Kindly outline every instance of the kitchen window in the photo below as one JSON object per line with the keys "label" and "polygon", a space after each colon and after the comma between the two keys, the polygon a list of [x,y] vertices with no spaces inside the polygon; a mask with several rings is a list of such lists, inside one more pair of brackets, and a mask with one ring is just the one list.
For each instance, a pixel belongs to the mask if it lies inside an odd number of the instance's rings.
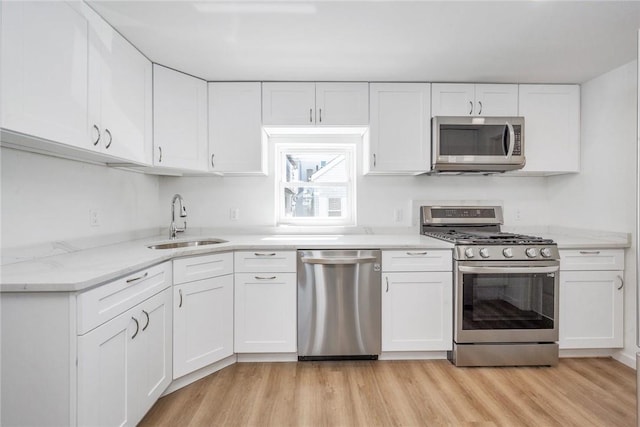
{"label": "kitchen window", "polygon": [[[355,201],[356,197],[355,180],[355,164],[356,138],[349,136],[334,136],[322,138],[302,136],[282,138],[288,142],[276,143],[276,191],[277,221],[278,225],[305,225],[309,226],[324,225],[355,225]],[[318,139],[326,141],[318,143]]]}

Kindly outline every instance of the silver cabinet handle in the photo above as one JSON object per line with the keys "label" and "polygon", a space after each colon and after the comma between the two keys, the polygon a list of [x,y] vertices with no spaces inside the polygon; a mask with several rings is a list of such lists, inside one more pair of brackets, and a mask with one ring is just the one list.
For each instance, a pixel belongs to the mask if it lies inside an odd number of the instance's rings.
{"label": "silver cabinet handle", "polygon": [[389,276],[385,277],[386,283],[386,293],[390,292],[389,291],[389,282],[388,277]]}
{"label": "silver cabinet handle", "polygon": [[162,152],[162,148],[160,147],[158,147],[159,151],[159,163],[163,162],[162,161],[163,154]]}
{"label": "silver cabinet handle", "polygon": [[470,107],[469,115],[472,115],[473,111],[473,102],[471,101],[469,101]]}
{"label": "silver cabinet handle", "polygon": [[319,121],[321,124],[322,120],[322,110],[320,107],[319,112]]}
{"label": "silver cabinet handle", "polygon": [[133,278],[128,279],[127,278],[126,283],[132,283],[145,278],[148,277],[149,273],[147,270],[144,275]]}
{"label": "silver cabinet handle", "polygon": [[406,255],[411,256],[421,256],[426,255],[429,253],[426,251],[422,252],[406,252]]}
{"label": "silver cabinet handle", "polygon": [[582,255],[599,255],[600,253],[601,252],[597,250],[595,251],[580,251],[579,253]]}
{"label": "silver cabinet handle", "polygon": [[481,115],[483,106],[481,101],[478,101],[479,107],[478,115]]}
{"label": "silver cabinet handle", "polygon": [[183,304],[183,296],[181,288],[179,291],[180,302],[179,300],[179,306],[177,307],[181,308]]}
{"label": "silver cabinet handle", "polygon": [[619,275],[616,276],[619,280],[620,285],[616,288],[619,290],[621,290],[624,286],[624,282],[623,278]]}
{"label": "silver cabinet handle", "polygon": [[376,167],[377,159],[376,160],[376,155],[374,152],[373,157],[373,166]]}
{"label": "silver cabinet handle", "polygon": [[313,121],[313,110],[314,109],[310,108],[310,123],[314,122]]}
{"label": "silver cabinet handle", "polygon": [[105,129],[105,133],[108,134],[109,138],[109,142],[105,145],[106,150],[107,149],[111,146],[112,142],[112,136],[111,132],[107,129]]}
{"label": "silver cabinet handle", "polygon": [[264,277],[259,276],[255,276],[253,277],[257,280],[272,280],[276,279],[276,276]]}
{"label": "silver cabinet handle", "polygon": [[269,253],[256,253],[258,252],[254,253],[254,256],[261,257],[269,257],[274,256],[277,254],[273,252]]}
{"label": "silver cabinet handle", "polygon": [[101,136],[100,130],[98,126],[95,123],[93,126],[93,129],[95,129],[97,133],[97,138],[93,143],[94,146],[97,146],[100,140]]}
{"label": "silver cabinet handle", "polygon": [[136,330],[131,339],[135,339],[139,331],[139,324],[138,320],[134,317],[132,317],[132,320],[135,322],[136,326]]}
{"label": "silver cabinet handle", "polygon": [[214,158],[215,154],[212,154],[211,157],[211,164],[212,168],[216,167],[214,165]]}
{"label": "silver cabinet handle", "polygon": [[145,314],[147,321],[145,325],[142,329],[142,331],[145,331],[149,325],[150,321],[150,317],[148,312],[144,310],[142,312]]}

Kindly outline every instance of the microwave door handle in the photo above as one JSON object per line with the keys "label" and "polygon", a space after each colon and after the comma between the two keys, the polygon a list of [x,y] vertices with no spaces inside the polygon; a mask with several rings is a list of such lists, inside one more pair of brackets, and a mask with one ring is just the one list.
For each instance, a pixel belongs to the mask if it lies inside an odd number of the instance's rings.
{"label": "microwave door handle", "polygon": [[512,125],[508,122],[506,122],[505,130],[508,130],[509,134],[509,145],[507,155],[506,154],[507,160],[511,158],[513,153],[515,142],[515,131],[513,125]]}

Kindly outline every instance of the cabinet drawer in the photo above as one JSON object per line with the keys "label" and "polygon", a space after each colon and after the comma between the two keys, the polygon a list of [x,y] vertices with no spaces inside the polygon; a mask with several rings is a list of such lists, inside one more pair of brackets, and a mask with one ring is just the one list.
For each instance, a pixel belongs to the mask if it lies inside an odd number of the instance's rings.
{"label": "cabinet drawer", "polygon": [[233,273],[233,253],[225,253],[185,258],[177,259],[173,261],[173,278],[174,284],[180,284]]}
{"label": "cabinet drawer", "polygon": [[79,294],[77,300],[77,335],[82,335],[120,314],[171,285],[171,261],[140,271]]}
{"label": "cabinet drawer", "polygon": [[624,249],[608,249],[604,250],[590,249],[583,249],[581,250],[560,250],[560,269],[563,270],[624,270]]}
{"label": "cabinet drawer", "polygon": [[296,272],[296,251],[267,251],[245,251],[235,252],[235,272]]}
{"label": "cabinet drawer", "polygon": [[415,271],[452,271],[452,252],[449,250],[428,250],[415,249],[411,250],[404,250],[382,251],[382,270],[387,272],[398,271],[404,271],[408,272]]}

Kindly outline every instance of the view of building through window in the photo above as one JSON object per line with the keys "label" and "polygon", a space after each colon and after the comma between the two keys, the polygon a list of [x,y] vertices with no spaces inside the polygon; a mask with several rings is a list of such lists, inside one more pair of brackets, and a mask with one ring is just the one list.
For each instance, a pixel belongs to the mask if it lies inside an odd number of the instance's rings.
{"label": "view of building through window", "polygon": [[320,219],[324,224],[333,224],[338,225],[353,224],[353,206],[355,198],[355,188],[353,175],[355,169],[353,152],[355,148],[351,145],[334,145],[325,148],[311,147],[305,144],[284,146],[279,149],[280,163],[280,178],[278,195],[279,213],[279,223],[288,224],[304,224],[305,220],[312,219],[316,225]]}

